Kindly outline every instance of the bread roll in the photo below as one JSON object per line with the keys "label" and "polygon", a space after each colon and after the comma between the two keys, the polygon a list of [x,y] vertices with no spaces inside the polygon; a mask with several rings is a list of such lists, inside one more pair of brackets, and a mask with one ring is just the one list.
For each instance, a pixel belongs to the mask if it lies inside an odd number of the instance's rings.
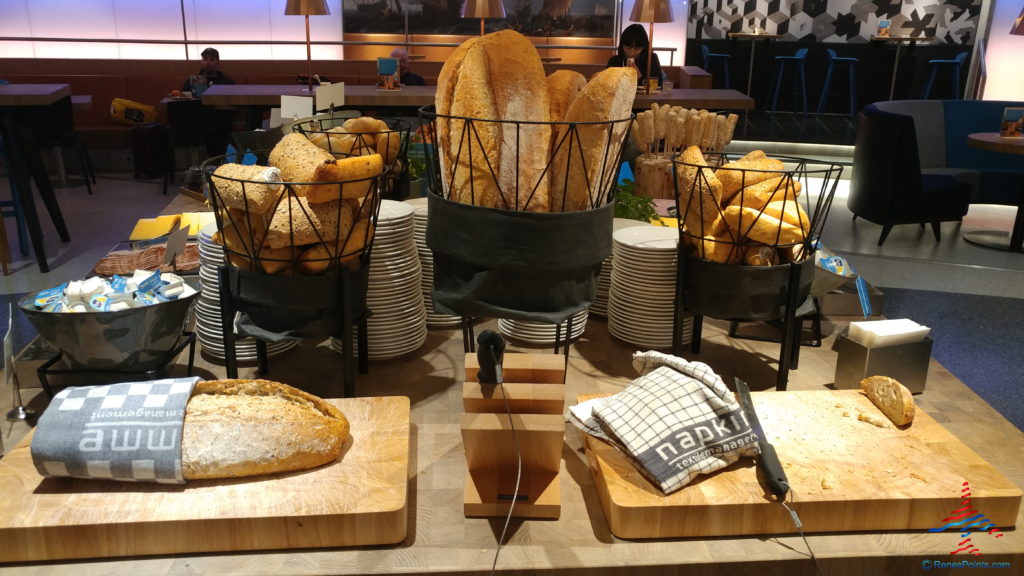
{"label": "bread roll", "polygon": [[765,205],[763,209],[764,213],[780,219],[787,223],[802,229],[805,236],[810,235],[811,227],[810,219],[797,200],[780,201],[771,202]]}
{"label": "bread roll", "polygon": [[737,192],[745,187],[753,185],[768,179],[781,176],[785,166],[781,160],[768,158],[758,159],[741,159],[734,162],[726,163],[716,170],[716,175],[722,183],[722,201],[728,203]]}
{"label": "bread roll", "polygon": [[874,404],[897,426],[904,426],[912,423],[916,411],[916,407],[911,392],[904,386],[896,380],[886,376],[875,375],[861,380],[861,389]]}
{"label": "bread roll", "polygon": [[710,233],[714,223],[720,216],[721,184],[711,169],[699,167],[707,166],[700,148],[696,146],[688,146],[679,157],[684,164],[677,166],[678,189],[679,195],[677,202],[685,226],[694,236],[704,236]]}
{"label": "bread roll", "polygon": [[723,211],[723,217],[730,228],[737,232],[740,238],[746,237],[751,240],[772,246],[776,246],[780,244],[791,244],[803,241],[805,237],[801,229],[784,222],[775,217],[750,208],[735,206],[728,206]]}
{"label": "bread roll", "polygon": [[541,178],[548,163],[550,128],[547,124],[518,124],[493,120],[536,122],[549,122],[549,106],[546,79],[536,48],[526,37],[512,30],[504,30],[464,42],[446,61],[439,77],[435,100],[439,114],[480,120],[439,119],[438,127],[444,183],[450,187],[450,199],[460,202],[512,210],[546,211],[549,205],[547,182]]}
{"label": "bread roll", "polygon": [[399,160],[399,155],[401,151],[402,141],[402,136],[398,131],[389,130],[378,135],[376,149],[376,153],[380,155],[384,164],[390,167],[394,167],[395,163]]}
{"label": "bread roll", "polygon": [[312,181],[327,183],[313,185],[306,187],[306,199],[312,204],[334,201],[340,198],[354,199],[365,197],[369,192],[373,184],[373,177],[378,176],[384,171],[384,164],[381,155],[375,153],[368,156],[358,156],[345,158],[337,160],[331,159],[324,162],[316,168]]}
{"label": "bread roll", "polygon": [[768,203],[774,201],[780,201],[784,199],[791,203],[795,203],[795,199],[802,189],[802,183],[788,176],[780,176],[765,180],[753,185],[743,188],[728,201],[726,205],[735,205],[754,208],[760,210]]}
{"label": "bread roll", "polygon": [[[300,133],[293,132],[284,136],[273,148],[268,158],[270,164],[280,170],[282,178],[285,182],[302,183],[313,182],[316,168],[325,161],[334,159],[334,155],[310,142],[306,137]],[[295,185],[292,191],[301,196],[306,194],[306,186]]]}
{"label": "bread roll", "polygon": [[272,248],[279,248],[335,241],[339,237],[344,237],[352,227],[354,216],[348,202],[338,200],[324,203],[312,204],[305,198],[289,198],[287,202],[281,202],[273,215],[266,235],[265,246]]}
{"label": "bread roll", "polygon": [[217,380],[198,382],[186,407],[182,443],[182,469],[185,480],[239,477],[285,472],[314,468],[337,460],[349,435],[349,423],[343,413],[331,404],[317,397],[284,384],[265,380]]}
{"label": "bread roll", "polygon": [[547,83],[549,98],[549,116],[551,122],[562,122],[572,102],[587,83],[586,78],[577,71],[563,69],[555,71],[547,77]]}
{"label": "bread roll", "polygon": [[242,209],[254,213],[264,213],[272,209],[283,191],[281,171],[274,167],[228,163],[217,167],[212,180],[217,198],[224,207]]}
{"label": "bread roll", "polygon": [[294,262],[301,252],[301,248],[289,246],[281,248],[273,248],[265,247],[261,249],[258,256],[259,268],[268,274],[278,274],[292,271],[294,266]]}
{"label": "bread roll", "polygon": [[745,247],[743,260],[745,265],[752,266],[770,266],[776,264],[776,249],[770,246],[759,244],[753,244]]}
{"label": "bread roll", "polygon": [[738,252],[731,236],[727,234],[717,236],[713,235],[706,235],[701,239],[695,241],[696,249],[696,256],[710,261],[722,263],[734,263],[735,256]]}
{"label": "bread roll", "polygon": [[[572,136],[567,124],[559,126],[555,141],[556,148],[549,175],[551,204],[550,212],[565,212],[585,210],[604,204],[603,194],[618,175],[618,144],[623,141],[630,122],[606,123],[613,120],[624,120],[630,117],[636,92],[636,75],[631,67],[611,67],[596,73],[573,101],[565,115],[565,121],[578,123]],[[589,122],[603,122],[600,124],[585,124]]]}

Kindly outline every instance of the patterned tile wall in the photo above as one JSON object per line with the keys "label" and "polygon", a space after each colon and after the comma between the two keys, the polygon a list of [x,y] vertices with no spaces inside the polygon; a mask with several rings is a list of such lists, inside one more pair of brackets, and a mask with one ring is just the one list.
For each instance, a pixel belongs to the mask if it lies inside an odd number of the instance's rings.
{"label": "patterned tile wall", "polygon": [[891,36],[935,36],[938,43],[962,45],[973,44],[981,7],[981,0],[691,0],[688,18],[688,38],[722,39],[729,32],[750,32],[756,24],[762,26],[766,33],[783,35],[782,40],[793,41],[840,42],[856,43],[867,42],[876,32],[879,20],[891,20]]}

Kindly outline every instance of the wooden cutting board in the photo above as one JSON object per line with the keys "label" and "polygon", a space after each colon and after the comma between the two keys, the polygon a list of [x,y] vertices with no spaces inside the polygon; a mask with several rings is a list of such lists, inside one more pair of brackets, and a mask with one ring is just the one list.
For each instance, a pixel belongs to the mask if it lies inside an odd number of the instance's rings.
{"label": "wooden cutting board", "polygon": [[396,543],[406,538],[410,407],[407,397],[330,399],[351,421],[351,437],[340,461],[311,471],[238,480],[198,481],[181,486],[60,478],[42,478],[31,463],[30,436],[0,461],[0,562],[226,551],[371,545]]}
{"label": "wooden cutting board", "polygon": [[[961,505],[964,494],[971,495],[968,504],[998,527],[1013,527],[1020,507],[1023,491],[919,408],[913,423],[904,429],[883,428],[858,420],[859,412],[885,418],[865,396],[854,390],[833,391],[753,392],[753,402],[767,436],[776,449],[792,488],[788,500],[800,517],[805,532],[841,532],[940,528]],[[611,446],[584,433],[584,443],[599,497],[612,533],[630,539],[796,533],[792,519],[780,504],[770,500],[752,458],[745,458],[711,475],[700,476],[681,490],[667,496],[647,480]]]}

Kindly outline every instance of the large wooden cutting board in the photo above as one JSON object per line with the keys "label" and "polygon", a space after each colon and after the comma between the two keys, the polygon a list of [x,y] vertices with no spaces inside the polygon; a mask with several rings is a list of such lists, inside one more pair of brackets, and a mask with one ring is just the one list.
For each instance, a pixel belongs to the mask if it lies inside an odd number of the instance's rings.
{"label": "large wooden cutting board", "polygon": [[[775,447],[791,484],[790,505],[798,512],[805,532],[871,531],[938,528],[961,505],[965,487],[969,487],[970,506],[1000,527],[1013,526],[1021,504],[1022,491],[922,410],[918,409],[914,422],[904,429],[882,428],[857,419],[860,412],[884,418],[865,396],[853,390],[835,391],[753,392],[753,402],[766,434]],[[743,459],[711,475],[697,477],[692,483],[667,497],[609,445],[584,434],[585,447],[600,501],[613,534],[628,539],[795,533],[792,518],[779,503],[770,500],[752,458]]]}
{"label": "large wooden cutting board", "polygon": [[410,403],[405,396],[330,400],[351,420],[351,437],[340,461],[311,471],[238,480],[198,481],[179,486],[61,478],[43,478],[35,471],[29,450],[30,436],[0,461],[0,562],[226,551],[370,545],[400,542],[406,537],[407,523]]}

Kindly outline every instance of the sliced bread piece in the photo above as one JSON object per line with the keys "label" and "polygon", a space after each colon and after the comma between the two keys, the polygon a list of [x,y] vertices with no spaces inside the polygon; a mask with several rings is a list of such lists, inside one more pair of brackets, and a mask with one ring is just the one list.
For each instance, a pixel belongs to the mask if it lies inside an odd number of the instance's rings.
{"label": "sliced bread piece", "polygon": [[902,426],[910,424],[914,418],[916,407],[911,392],[904,386],[896,380],[886,376],[877,375],[866,378],[861,381],[861,389],[876,406],[897,426]]}

